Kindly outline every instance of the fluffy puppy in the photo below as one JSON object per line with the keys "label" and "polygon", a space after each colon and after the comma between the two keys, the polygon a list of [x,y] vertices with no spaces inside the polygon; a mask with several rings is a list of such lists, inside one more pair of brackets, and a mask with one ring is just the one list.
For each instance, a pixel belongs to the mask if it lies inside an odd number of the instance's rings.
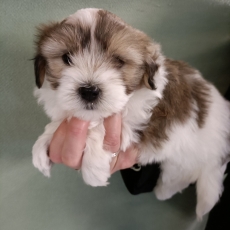
{"label": "fluffy puppy", "polygon": [[105,132],[103,124],[103,119],[115,113],[122,112],[122,131],[121,150],[125,151],[132,143],[136,143],[139,149],[139,163],[143,165],[150,164],[154,162],[161,162],[162,173],[155,189],[155,193],[158,199],[164,200],[183,190],[191,183],[196,182],[197,190],[197,214],[200,218],[211,209],[218,200],[222,190],[222,183],[230,147],[230,105],[222,97],[212,84],[203,79],[200,73],[183,62],[168,59],[163,56],[159,45],[142,32],[133,28],[116,16],[104,10],[94,9],[83,9],[70,16],[63,21],[40,26],[36,43],[37,51],[34,64],[35,68],[36,84],[35,95],[43,106],[47,114],[51,118],[52,122],[46,126],[45,131],[38,139],[33,147],[33,164],[46,176],[50,176],[51,163],[47,155],[47,150],[54,132],[64,119],[74,117],[90,121],[90,125],[82,162],[82,175],[85,182],[93,186],[105,186],[110,175],[110,162],[113,155],[103,149],[103,140]]}

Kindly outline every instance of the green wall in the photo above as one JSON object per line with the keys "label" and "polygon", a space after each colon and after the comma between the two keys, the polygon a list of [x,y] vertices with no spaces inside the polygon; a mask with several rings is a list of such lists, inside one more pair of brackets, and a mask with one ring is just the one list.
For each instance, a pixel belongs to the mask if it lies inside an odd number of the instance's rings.
{"label": "green wall", "polygon": [[204,229],[206,218],[201,222],[196,222],[195,215],[195,194],[194,187],[190,187],[182,195],[178,194],[171,200],[164,202],[157,201],[152,193],[135,196],[129,195],[118,172],[112,176],[110,185],[105,188],[92,188],[85,185],[77,172],[61,165],[54,166],[51,179],[44,178],[31,164],[31,148],[36,139],[43,131],[44,127],[48,120],[41,108],[37,106],[36,102],[32,95],[34,85],[33,62],[28,60],[33,57],[34,51],[33,43],[35,28],[39,23],[61,19],[81,8],[91,7],[104,8],[113,12],[135,27],[145,32],[162,44],[162,48],[165,55],[172,58],[185,60],[202,72],[204,76],[215,84],[221,92],[225,92],[230,82],[230,26],[230,0],[125,0],[121,1],[103,0],[61,0],[0,0],[0,230],[7,230],[147,230],[187,230]]}

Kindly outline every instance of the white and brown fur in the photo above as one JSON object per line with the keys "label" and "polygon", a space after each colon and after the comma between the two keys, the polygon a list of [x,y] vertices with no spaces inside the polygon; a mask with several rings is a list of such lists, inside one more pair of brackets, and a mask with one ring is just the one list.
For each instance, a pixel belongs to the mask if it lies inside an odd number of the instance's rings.
{"label": "white and brown fur", "polygon": [[[230,107],[228,102],[224,100],[214,86],[202,78],[200,73],[183,62],[175,61],[168,59],[163,56],[159,45],[142,32],[133,28],[116,16],[104,10],[94,9],[84,9],[78,11],[61,22],[51,23],[40,27],[36,44],[37,52],[35,59],[35,71],[37,88],[34,93],[52,121],[46,126],[45,131],[39,138],[33,148],[33,163],[44,175],[49,176],[52,163],[47,156],[47,150],[53,134],[59,125],[64,119],[74,117],[91,121],[82,162],[82,173],[85,183],[94,186],[105,186],[110,175],[110,163],[112,154],[103,149],[103,140],[105,132],[103,124],[103,119],[113,114],[122,112],[122,131],[121,150],[125,151],[132,143],[136,143],[139,149],[139,163],[143,165],[160,162],[162,172],[155,189],[155,193],[158,199],[164,200],[183,190],[191,183],[197,182],[197,216],[201,217],[212,209],[222,192],[222,185],[226,164],[230,149]],[[94,103],[85,103],[76,92],[78,88],[87,84],[94,85],[100,89],[100,98]],[[63,58],[68,57],[69,63],[64,63]]]}

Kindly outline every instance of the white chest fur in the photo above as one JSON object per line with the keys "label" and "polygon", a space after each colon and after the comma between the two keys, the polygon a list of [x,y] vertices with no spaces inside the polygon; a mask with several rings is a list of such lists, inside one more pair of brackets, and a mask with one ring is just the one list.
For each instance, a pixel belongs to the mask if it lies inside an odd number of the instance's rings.
{"label": "white chest fur", "polygon": [[159,100],[159,99],[156,94],[156,92],[145,88],[143,88],[136,91],[127,104],[122,114],[122,135],[121,150],[124,151],[129,147],[131,143],[138,143],[139,141],[139,137],[136,131],[141,131],[145,128],[148,123],[151,116],[151,111],[157,104]]}

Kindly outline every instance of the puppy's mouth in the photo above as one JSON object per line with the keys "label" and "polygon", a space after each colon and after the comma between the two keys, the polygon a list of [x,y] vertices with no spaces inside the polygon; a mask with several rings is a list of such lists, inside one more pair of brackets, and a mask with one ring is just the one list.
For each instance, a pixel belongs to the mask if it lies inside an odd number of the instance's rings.
{"label": "puppy's mouth", "polygon": [[88,102],[87,104],[86,102],[85,109],[88,110],[95,110],[96,108],[95,102]]}

